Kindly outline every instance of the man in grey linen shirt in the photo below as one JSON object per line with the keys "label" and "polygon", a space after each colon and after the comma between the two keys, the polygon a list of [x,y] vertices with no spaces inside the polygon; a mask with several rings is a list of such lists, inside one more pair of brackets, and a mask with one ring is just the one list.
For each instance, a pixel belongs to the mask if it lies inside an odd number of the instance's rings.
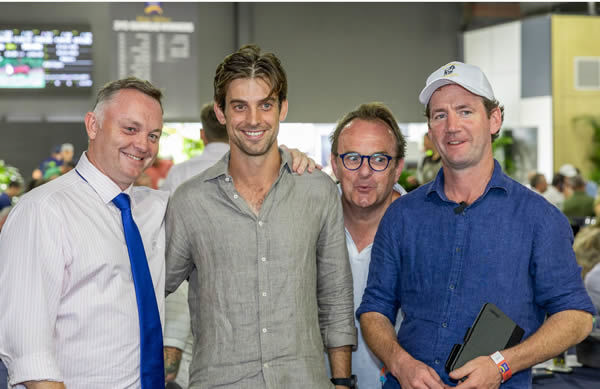
{"label": "man in grey linen shirt", "polygon": [[232,150],[216,165],[181,185],[173,196],[167,214],[167,293],[173,292],[182,281],[189,277],[189,301],[195,338],[189,388],[221,387],[226,388],[331,388],[324,366],[323,347],[328,349],[335,378],[349,378],[351,371],[351,347],[356,344],[356,329],[353,322],[353,301],[352,278],[345,245],[342,210],[335,184],[321,172],[301,176],[292,174],[289,153],[276,147],[279,121],[284,119],[288,108],[286,75],[278,59],[271,53],[262,54],[257,46],[246,46],[229,56],[218,66],[215,77],[215,111],[220,122],[226,125]]}
{"label": "man in grey linen shirt", "polygon": [[146,290],[148,294],[156,294],[159,313],[162,320],[163,308],[165,238],[163,221],[168,199],[166,193],[131,185],[157,155],[162,127],[161,91],[147,82],[133,78],[110,82],[99,91],[94,110],[85,115],[85,125],[89,140],[88,150],[82,155],[75,169],[27,193],[13,209],[0,235],[0,307],[0,357],[8,366],[10,385],[18,388],[53,389],[79,389],[140,388],[140,333],[136,295],[120,211],[111,201],[124,192],[131,196],[131,211],[142,238],[154,289]]}
{"label": "man in grey linen shirt", "polygon": [[[397,182],[403,169],[406,142],[391,111],[382,103],[373,102],[361,105],[344,116],[338,123],[331,137],[331,166],[340,184],[347,248],[349,255],[354,285],[354,297],[355,309],[360,303],[366,286],[374,237],[381,219],[390,204],[406,192]],[[382,382],[380,371],[383,365],[368,348],[359,329],[358,336],[358,345],[352,356],[352,371],[357,376],[359,389],[370,389],[381,388]],[[397,330],[403,317],[399,309],[395,324]]]}
{"label": "man in grey linen shirt", "polygon": [[[174,381],[183,388],[188,388],[189,368],[192,356],[192,348],[193,338],[191,330],[189,310],[187,302],[188,290],[188,283],[184,282],[175,292],[166,298],[165,305],[164,351],[165,363],[165,378],[167,382]],[[173,193],[177,187],[190,178],[202,172],[217,162],[229,149],[227,131],[224,125],[220,124],[216,118],[212,102],[203,106],[201,110],[201,119],[202,123],[201,138],[204,144],[204,151],[197,156],[172,167],[166,179],[160,189]]]}

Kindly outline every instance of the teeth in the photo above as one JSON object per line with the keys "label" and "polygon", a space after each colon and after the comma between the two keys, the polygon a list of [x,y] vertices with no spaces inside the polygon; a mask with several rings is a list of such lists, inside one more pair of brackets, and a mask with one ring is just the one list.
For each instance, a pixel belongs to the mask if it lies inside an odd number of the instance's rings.
{"label": "teeth", "polygon": [[141,157],[137,157],[133,155],[125,153],[128,157],[138,161],[142,159]]}
{"label": "teeth", "polygon": [[458,141],[452,141],[447,143],[450,143],[448,144],[455,145],[460,144],[460,142]]}
{"label": "teeth", "polygon": [[263,132],[261,131],[257,131],[255,132],[248,132],[246,133],[250,136],[258,136]]}

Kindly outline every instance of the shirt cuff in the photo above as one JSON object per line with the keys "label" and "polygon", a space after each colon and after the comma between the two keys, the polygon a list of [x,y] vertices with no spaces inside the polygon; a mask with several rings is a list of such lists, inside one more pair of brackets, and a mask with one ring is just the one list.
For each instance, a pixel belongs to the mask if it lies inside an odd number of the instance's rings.
{"label": "shirt cuff", "polygon": [[329,328],[325,331],[324,336],[324,343],[326,348],[332,348],[346,346],[352,346],[353,349],[355,349],[357,344],[357,329],[352,325],[351,327],[343,328],[334,328],[336,329]]}
{"label": "shirt cuff", "polygon": [[9,374],[9,384],[13,386],[23,382],[34,380],[39,381],[45,380],[49,381],[64,382],[63,378],[57,363],[53,354],[46,352],[41,352],[24,356],[6,363]]}
{"label": "shirt cuff", "polygon": [[179,349],[183,351],[184,350],[186,345],[186,341],[181,341],[180,339],[168,337],[164,337],[163,342],[164,347],[174,347]]}

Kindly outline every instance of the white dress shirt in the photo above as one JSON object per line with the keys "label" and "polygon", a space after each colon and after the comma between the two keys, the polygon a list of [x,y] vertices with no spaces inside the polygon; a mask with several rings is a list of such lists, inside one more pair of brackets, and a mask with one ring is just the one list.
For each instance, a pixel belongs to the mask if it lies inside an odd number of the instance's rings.
{"label": "white dress shirt", "polygon": [[[165,309],[164,346],[177,348],[183,351],[179,369],[175,381],[183,388],[187,388],[189,381],[189,367],[192,358],[193,338],[191,330],[191,321],[188,304],[188,282],[183,282],[177,290],[166,298]],[[179,185],[196,175],[201,173],[221,159],[229,149],[229,144],[218,142],[206,144],[202,154],[182,163],[176,165],[171,168],[167,177],[160,189],[168,191],[172,195]]]}
{"label": "white dress shirt", "polygon": [[[0,304],[2,311],[0,318],[0,356],[7,366],[11,385],[30,380],[63,381],[68,389],[140,388],[140,345],[138,312],[129,258],[124,236],[120,211],[110,201],[122,191],[116,184],[90,163],[84,153],[74,170],[26,194],[12,211],[0,236]],[[124,191],[131,196],[132,214],[142,236],[162,320],[164,316],[164,255],[165,241],[163,221],[169,194],[143,187],[131,187]]]}

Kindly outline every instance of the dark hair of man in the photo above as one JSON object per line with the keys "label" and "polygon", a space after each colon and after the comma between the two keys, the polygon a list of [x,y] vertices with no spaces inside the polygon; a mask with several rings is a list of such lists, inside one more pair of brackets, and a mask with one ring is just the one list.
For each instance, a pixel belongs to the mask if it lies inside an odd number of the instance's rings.
{"label": "dark hair of man", "polygon": [[[497,108],[501,111],[501,124],[503,123],[504,117],[504,106],[500,104],[498,100],[494,99],[492,100],[481,96],[488,118],[490,118],[493,111]],[[424,115],[427,119],[429,125],[430,117],[430,107],[428,102],[426,107]],[[492,142],[499,137],[500,129],[497,132],[491,135],[491,140]]]}
{"label": "dark hair of man", "polygon": [[533,175],[530,180],[530,186],[533,188],[537,188],[538,183],[541,181],[542,177],[544,177],[542,174],[538,173],[537,173]]}
{"label": "dark hair of man", "polygon": [[123,79],[112,81],[103,86],[98,93],[93,111],[98,116],[102,117],[103,109],[104,104],[112,99],[117,92],[126,89],[133,89],[145,94],[154,99],[158,102],[162,111],[162,104],[161,100],[162,96],[162,92],[148,81],[133,77],[128,77]]}
{"label": "dark hair of man", "polygon": [[338,121],[336,128],[330,138],[332,146],[331,151],[334,155],[338,155],[338,143],[341,132],[349,123],[355,119],[360,119],[368,121],[375,121],[379,120],[386,124],[393,134],[396,140],[396,155],[392,156],[398,159],[403,159],[405,156],[406,142],[390,109],[380,102],[363,103],[353,111],[346,114],[343,118]]}
{"label": "dark hair of man", "polygon": [[567,179],[570,187],[576,190],[584,190],[586,186],[586,183],[584,179],[580,175],[576,175]]}
{"label": "dark hair of man", "polygon": [[22,187],[22,183],[19,181],[10,181],[8,185],[8,188],[20,188]]}
{"label": "dark hair of man", "polygon": [[217,141],[221,141],[226,143],[228,140],[228,136],[226,126],[221,124],[218,120],[214,111],[213,103],[208,103],[203,106],[201,112],[201,120],[204,133],[208,141],[213,142]]}
{"label": "dark hair of man", "polygon": [[249,78],[260,78],[264,81],[271,87],[270,96],[275,95],[278,97],[279,106],[281,107],[282,102],[287,99],[287,77],[279,59],[272,53],[261,53],[261,49],[255,45],[245,45],[235,52],[225,57],[222,63],[219,64],[216,70],[214,81],[214,100],[223,111],[225,110],[226,96],[227,89],[230,83],[236,79]]}

